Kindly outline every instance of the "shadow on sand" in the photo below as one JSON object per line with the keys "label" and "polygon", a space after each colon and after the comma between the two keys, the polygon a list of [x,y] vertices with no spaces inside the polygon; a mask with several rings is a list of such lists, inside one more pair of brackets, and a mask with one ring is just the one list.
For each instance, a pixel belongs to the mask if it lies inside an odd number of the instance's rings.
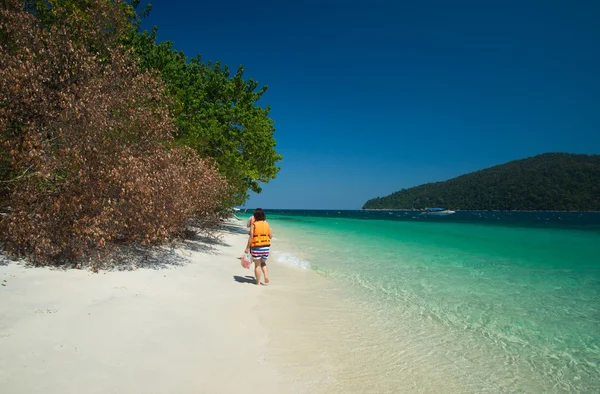
{"label": "shadow on sand", "polygon": [[[102,258],[84,258],[77,262],[70,261],[56,262],[47,266],[54,269],[67,270],[79,266],[81,269],[127,271],[139,269],[153,269],[157,270],[177,267],[189,264],[193,252],[206,254],[217,255],[220,247],[231,246],[222,239],[224,234],[238,232],[239,228],[225,223],[213,232],[189,231],[185,232],[182,237],[165,245],[157,246],[129,245],[116,245],[114,251]],[[25,267],[34,267],[35,265],[19,259],[12,259],[3,253],[0,253],[0,266],[5,266],[13,262],[18,263],[23,263]]]}
{"label": "shadow on sand", "polygon": [[[176,247],[191,251],[205,253],[213,254],[217,254],[217,246],[230,246],[219,237],[219,233],[216,235],[211,235],[211,236],[199,233],[189,232],[184,239],[176,243],[175,246]],[[226,232],[229,230],[219,231],[221,232]]]}
{"label": "shadow on sand", "polygon": [[220,235],[232,230],[220,228],[210,235],[206,233],[190,231],[186,232],[183,238],[172,242],[172,243],[158,247],[123,247],[113,256],[110,266],[112,269],[121,270],[127,270],[139,268],[162,269],[186,265],[190,263],[190,257],[192,252],[215,255],[218,255],[218,247],[226,247],[230,245],[224,241]]}
{"label": "shadow on sand", "polygon": [[234,275],[233,278],[236,282],[241,283],[253,284],[253,286],[256,282],[256,280],[253,276],[249,276],[241,277],[243,276]]}
{"label": "shadow on sand", "polygon": [[220,228],[223,232],[248,235],[249,233],[249,229],[244,226],[244,227],[240,228],[239,225],[232,224],[228,223],[223,223]]}

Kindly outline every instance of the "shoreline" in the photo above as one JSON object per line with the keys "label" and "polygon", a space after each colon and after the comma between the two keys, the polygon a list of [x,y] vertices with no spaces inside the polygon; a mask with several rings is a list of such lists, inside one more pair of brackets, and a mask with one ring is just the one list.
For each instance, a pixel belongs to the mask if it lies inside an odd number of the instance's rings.
{"label": "shoreline", "polygon": [[[264,208],[265,211],[275,212],[280,211],[329,211],[331,212],[336,211],[343,212],[366,211],[389,211],[412,212],[424,212],[424,209],[378,209],[372,208],[368,209],[364,208],[354,209],[313,209],[291,208],[277,208],[279,209]],[[600,213],[600,211],[565,211],[543,210],[479,210],[457,209],[450,209],[456,212],[509,212],[532,213]],[[247,210],[252,208],[243,208]],[[243,216],[246,213],[242,213]]]}
{"label": "shoreline", "polygon": [[[405,225],[394,221],[362,221],[359,214],[354,218],[323,218],[315,215],[306,220],[274,221],[275,212],[270,212],[277,242],[274,251],[286,252],[277,259],[291,266],[310,267],[306,275],[296,274],[286,291],[271,292],[262,301],[272,317],[266,324],[272,328],[271,353],[276,365],[287,364],[291,374],[314,380],[322,393],[357,392],[430,392],[463,393],[524,391],[529,392],[564,391],[595,387],[592,367],[567,365],[562,358],[556,367],[565,376],[576,374],[581,378],[563,381],[548,374],[548,354],[555,354],[556,340],[564,340],[574,352],[582,349],[581,342],[569,342],[579,335],[569,330],[568,320],[561,320],[562,324],[551,322],[571,313],[557,304],[544,304],[550,295],[537,274],[530,277],[522,273],[536,272],[537,263],[555,261],[550,258],[586,262],[585,256],[597,255],[590,242],[598,237],[593,232],[564,238],[565,233],[532,232],[530,238],[516,225],[513,232],[503,227],[482,229],[478,226],[446,228],[436,225],[429,227]],[[562,287],[554,292],[570,299],[578,291],[569,287],[573,277],[547,283]],[[537,248],[542,238],[551,248],[531,255],[520,243]],[[540,332],[521,329],[520,320],[544,330]],[[583,322],[576,327],[589,336],[593,331]],[[559,250],[568,246],[576,248],[577,253],[567,255]],[[534,310],[545,311],[540,318],[524,314]],[[527,295],[528,302],[517,302],[516,294]],[[587,299],[592,300],[596,291],[588,287]],[[499,245],[505,242],[516,247],[511,251]],[[443,241],[432,249],[431,243]],[[586,248],[577,247],[580,241]],[[299,353],[304,361],[296,359]]]}
{"label": "shoreline", "polygon": [[[482,210],[456,209],[452,209],[453,211],[458,212],[511,212],[534,213],[600,213],[600,211],[565,211],[543,210]],[[424,209],[364,209],[362,208],[357,211],[393,211],[416,212],[424,212]]]}
{"label": "shoreline", "polygon": [[[451,315],[423,314],[444,307],[443,303],[429,305],[411,296],[401,302],[393,294],[379,291],[389,289],[381,278],[367,283],[351,271],[328,270],[328,264],[351,264],[368,259],[357,253],[339,260],[340,243],[348,240],[325,230],[307,231],[306,222],[296,225],[280,222],[274,227],[273,252],[269,258],[270,286],[254,286],[253,270],[242,269],[239,261],[247,239],[245,220],[224,224],[222,242],[210,244],[199,239],[175,250],[176,260],[186,260],[186,264],[163,265],[131,271],[58,270],[0,263],[0,310],[0,386],[8,392],[47,393],[201,393],[308,393],[429,392],[463,393],[512,391],[516,386],[531,392],[547,391],[548,387],[538,371],[528,373],[520,354],[511,361],[516,367],[503,369],[504,352],[495,353],[495,343],[482,341],[475,330],[456,330]],[[407,280],[414,279],[426,266],[408,264],[404,270]],[[431,293],[435,286],[426,280],[420,286]],[[389,258],[398,258],[395,251]]]}
{"label": "shoreline", "polygon": [[[99,271],[26,267],[23,263],[7,262],[0,265],[0,360],[0,385],[2,391],[18,393],[197,393],[201,392],[238,393],[295,393],[295,381],[278,375],[275,367],[265,359],[270,333],[259,317],[260,297],[272,288],[255,286],[249,278],[254,273],[241,267],[240,260],[247,237],[243,223],[230,222],[224,229],[221,243],[212,245],[196,241],[174,251],[177,256],[186,260],[185,264],[156,269],[146,268],[130,271]],[[273,278],[277,281],[278,272],[275,266]]]}
{"label": "shoreline", "polygon": [[[279,252],[309,259],[311,268],[286,264],[279,273],[282,284],[261,296],[261,318],[271,330],[268,355],[275,367],[286,367],[278,372],[282,375],[303,382],[304,393],[347,393],[438,392],[451,393],[478,392],[470,376],[464,376],[445,358],[437,358],[428,353],[431,363],[423,364],[423,354],[415,327],[416,321],[403,325],[410,330],[405,337],[397,337],[394,331],[387,328],[386,313],[372,309],[374,298],[359,287],[353,287],[336,280],[318,267],[313,266],[313,259],[304,247],[299,247],[294,236],[290,237],[290,229],[276,232],[275,258]],[[424,327],[419,326],[417,331],[421,332]],[[440,372],[439,366],[444,366]]]}

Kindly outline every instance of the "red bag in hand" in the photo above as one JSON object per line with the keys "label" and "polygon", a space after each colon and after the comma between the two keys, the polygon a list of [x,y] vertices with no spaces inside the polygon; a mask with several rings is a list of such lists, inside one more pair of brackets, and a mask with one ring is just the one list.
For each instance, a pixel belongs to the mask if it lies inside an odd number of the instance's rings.
{"label": "red bag in hand", "polygon": [[250,254],[244,254],[241,259],[241,264],[243,268],[249,269],[252,263],[251,256]]}

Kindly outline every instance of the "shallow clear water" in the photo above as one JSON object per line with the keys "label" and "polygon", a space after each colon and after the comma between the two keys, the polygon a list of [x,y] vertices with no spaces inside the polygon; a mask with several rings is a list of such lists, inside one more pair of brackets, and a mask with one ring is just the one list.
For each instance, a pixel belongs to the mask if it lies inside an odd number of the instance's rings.
{"label": "shallow clear water", "polygon": [[[538,213],[462,212],[446,217],[427,217],[416,212],[384,211],[265,211],[275,233],[273,245],[276,261],[315,271],[350,290],[368,319],[372,319],[373,335],[395,342],[383,351],[376,352],[381,374],[414,373],[417,369],[434,364],[439,377],[463,375],[472,392],[600,392],[600,213]],[[412,370],[402,372],[401,359],[409,353],[412,357]],[[372,362],[373,352],[365,351],[361,357]],[[377,347],[364,342],[365,348]],[[378,342],[370,337],[371,344]]]}

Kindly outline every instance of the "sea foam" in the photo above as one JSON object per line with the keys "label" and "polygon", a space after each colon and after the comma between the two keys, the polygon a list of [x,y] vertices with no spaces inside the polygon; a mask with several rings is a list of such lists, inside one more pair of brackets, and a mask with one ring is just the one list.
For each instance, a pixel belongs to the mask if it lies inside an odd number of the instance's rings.
{"label": "sea foam", "polygon": [[298,257],[290,253],[284,253],[286,252],[279,254],[276,256],[276,260],[281,263],[288,264],[296,267],[302,269],[306,270],[310,268],[310,264],[309,262]]}

